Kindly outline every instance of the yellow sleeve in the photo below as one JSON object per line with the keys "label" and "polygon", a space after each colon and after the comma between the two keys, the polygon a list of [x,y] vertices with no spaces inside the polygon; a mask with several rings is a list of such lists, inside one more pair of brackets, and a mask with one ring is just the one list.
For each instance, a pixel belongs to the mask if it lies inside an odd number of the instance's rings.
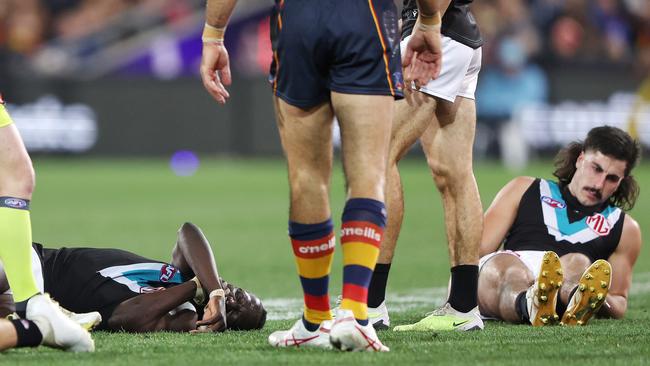
{"label": "yellow sleeve", "polygon": [[13,122],[11,118],[6,110],[4,105],[0,103],[0,127],[3,127],[8,125],[12,123]]}

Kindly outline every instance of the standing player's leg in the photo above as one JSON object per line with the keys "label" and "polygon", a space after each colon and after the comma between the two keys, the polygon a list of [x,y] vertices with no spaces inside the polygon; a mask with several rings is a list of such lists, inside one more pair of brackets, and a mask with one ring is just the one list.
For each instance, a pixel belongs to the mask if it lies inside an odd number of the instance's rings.
{"label": "standing player's leg", "polygon": [[390,325],[388,314],[384,304],[387,281],[390,269],[401,228],[404,212],[404,199],[401,179],[397,164],[429,126],[437,126],[437,121],[433,120],[437,103],[436,99],[426,94],[407,90],[405,94],[405,99],[395,102],[393,122],[386,177],[386,197],[387,223],[377,262],[369,288],[368,297],[369,317],[376,329],[384,329]]}
{"label": "standing player's leg", "polygon": [[474,100],[457,96],[456,103],[440,102],[436,111],[439,128],[431,128],[424,133],[421,140],[436,186],[442,197],[451,268],[451,287],[448,301],[453,308],[466,314],[477,306],[477,294],[479,247],[482,230],[483,213],[477,184],[473,173],[472,152],[476,121],[476,113]]}
{"label": "standing player's leg", "polygon": [[270,335],[269,341],[273,346],[284,347],[301,345],[330,348],[329,335],[324,329],[327,325],[322,323],[331,319],[328,285],[335,243],[329,203],[329,184],[332,167],[332,135],[333,113],[329,103],[324,103],[308,109],[303,109],[290,105],[278,97],[274,97],[276,116],[281,141],[287,160],[290,190],[289,234],[298,271],[304,294],[304,315],[289,331],[279,331]]}
{"label": "standing player's leg", "polygon": [[24,315],[27,300],[39,291],[32,273],[31,246],[31,226],[29,210],[29,205],[34,187],[34,173],[31,162],[17,129],[10,119],[3,106],[0,104],[0,257],[4,263],[6,274],[10,284],[19,314]]}
{"label": "standing player's leg", "polygon": [[[384,201],[387,158],[391,131],[394,98],[390,96],[380,96],[344,94],[332,92],[332,105],[339,121],[341,132],[343,163],[347,186],[347,201],[343,213],[341,229],[341,243],[343,251],[343,288],[341,305],[331,332],[332,343],[340,349],[348,349],[363,350],[370,345],[375,350],[388,351],[375,336],[373,327],[368,324],[367,309],[367,292],[378,255],[386,220]],[[371,337],[374,343],[369,345],[366,337]],[[355,333],[354,328],[363,334]]]}
{"label": "standing player's leg", "polygon": [[66,317],[47,295],[40,294],[32,273],[31,234],[31,225],[29,211],[29,205],[34,187],[34,173],[31,162],[18,131],[6,111],[4,105],[0,104],[0,258],[3,262],[7,278],[11,287],[16,305],[16,309],[20,316],[35,321],[43,335],[43,344],[75,351],[94,351],[94,344],[88,332]]}
{"label": "standing player's leg", "polygon": [[[432,124],[421,137],[421,142],[437,188],[441,194],[445,216],[445,223],[451,267],[451,282],[448,303],[438,311],[419,322],[417,328],[466,330],[483,329],[483,324],[478,313],[478,302],[477,297],[479,246],[482,230],[482,208],[477,185],[473,174],[472,161],[472,151],[476,120],[474,100],[458,96],[453,104],[439,98],[435,112],[437,124]],[[410,326],[400,326],[395,330],[410,330]]]}

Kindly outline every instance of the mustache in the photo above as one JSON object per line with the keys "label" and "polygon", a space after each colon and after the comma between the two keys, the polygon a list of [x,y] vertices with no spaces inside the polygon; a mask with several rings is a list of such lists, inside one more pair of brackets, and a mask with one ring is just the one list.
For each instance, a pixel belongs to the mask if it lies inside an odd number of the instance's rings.
{"label": "mustache", "polygon": [[600,200],[602,197],[602,192],[598,189],[591,187],[585,187],[584,190],[585,190],[592,193],[596,196],[596,198]]}

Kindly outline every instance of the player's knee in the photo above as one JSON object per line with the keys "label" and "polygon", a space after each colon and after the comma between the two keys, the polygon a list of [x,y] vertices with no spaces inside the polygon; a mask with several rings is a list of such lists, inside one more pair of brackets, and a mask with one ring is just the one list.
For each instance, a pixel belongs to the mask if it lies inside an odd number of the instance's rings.
{"label": "player's knee", "polygon": [[591,264],[591,260],[585,255],[581,253],[570,253],[561,257],[561,263],[564,270],[566,274],[575,273],[579,276]]}

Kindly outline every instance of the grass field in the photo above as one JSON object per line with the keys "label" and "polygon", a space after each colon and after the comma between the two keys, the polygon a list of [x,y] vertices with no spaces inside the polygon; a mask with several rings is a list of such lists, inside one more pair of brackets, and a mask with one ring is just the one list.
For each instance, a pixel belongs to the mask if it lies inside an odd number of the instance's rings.
{"label": "grass field", "polygon": [[[191,177],[176,177],[162,159],[140,160],[54,159],[35,159],[37,187],[32,206],[34,239],[50,247],[65,246],[120,247],[155,259],[168,260],[177,228],[186,220],[202,227],[213,247],[221,276],[261,296],[269,311],[269,321],[262,331],[203,335],[171,334],[140,335],[95,333],[97,351],[93,354],[75,355],[49,349],[12,350],[0,355],[0,364],[92,365],[97,364],[315,364],[371,362],[375,364],[415,363],[516,365],[523,364],[614,364],[637,365],[650,363],[650,268],[650,253],[644,249],[635,268],[635,279],[627,317],[623,321],[597,320],[582,328],[535,328],[490,322],[484,331],[469,333],[409,334],[381,332],[380,337],[392,350],[387,354],[348,354],[306,350],[275,350],[267,345],[266,338],[271,331],[289,326],[301,310],[301,294],[286,233],[288,192],[284,163],[279,160],[229,160],[205,159],[197,174]],[[402,166],[406,195],[406,216],[399,247],[390,278],[388,303],[393,324],[415,321],[442,301],[449,270],[440,203],[425,165],[422,160],[408,160]],[[514,175],[495,163],[481,163],[475,169],[485,208],[500,187]],[[338,168],[332,183],[333,216],[338,222],[344,199],[342,177]],[[632,214],[640,222],[643,232],[649,231],[650,195],[643,194]],[[341,278],[340,254],[337,250],[332,278],[333,294],[339,293]],[[549,163],[536,163],[522,174],[549,177],[551,168]],[[650,184],[650,165],[642,165],[635,173],[642,187]]]}

